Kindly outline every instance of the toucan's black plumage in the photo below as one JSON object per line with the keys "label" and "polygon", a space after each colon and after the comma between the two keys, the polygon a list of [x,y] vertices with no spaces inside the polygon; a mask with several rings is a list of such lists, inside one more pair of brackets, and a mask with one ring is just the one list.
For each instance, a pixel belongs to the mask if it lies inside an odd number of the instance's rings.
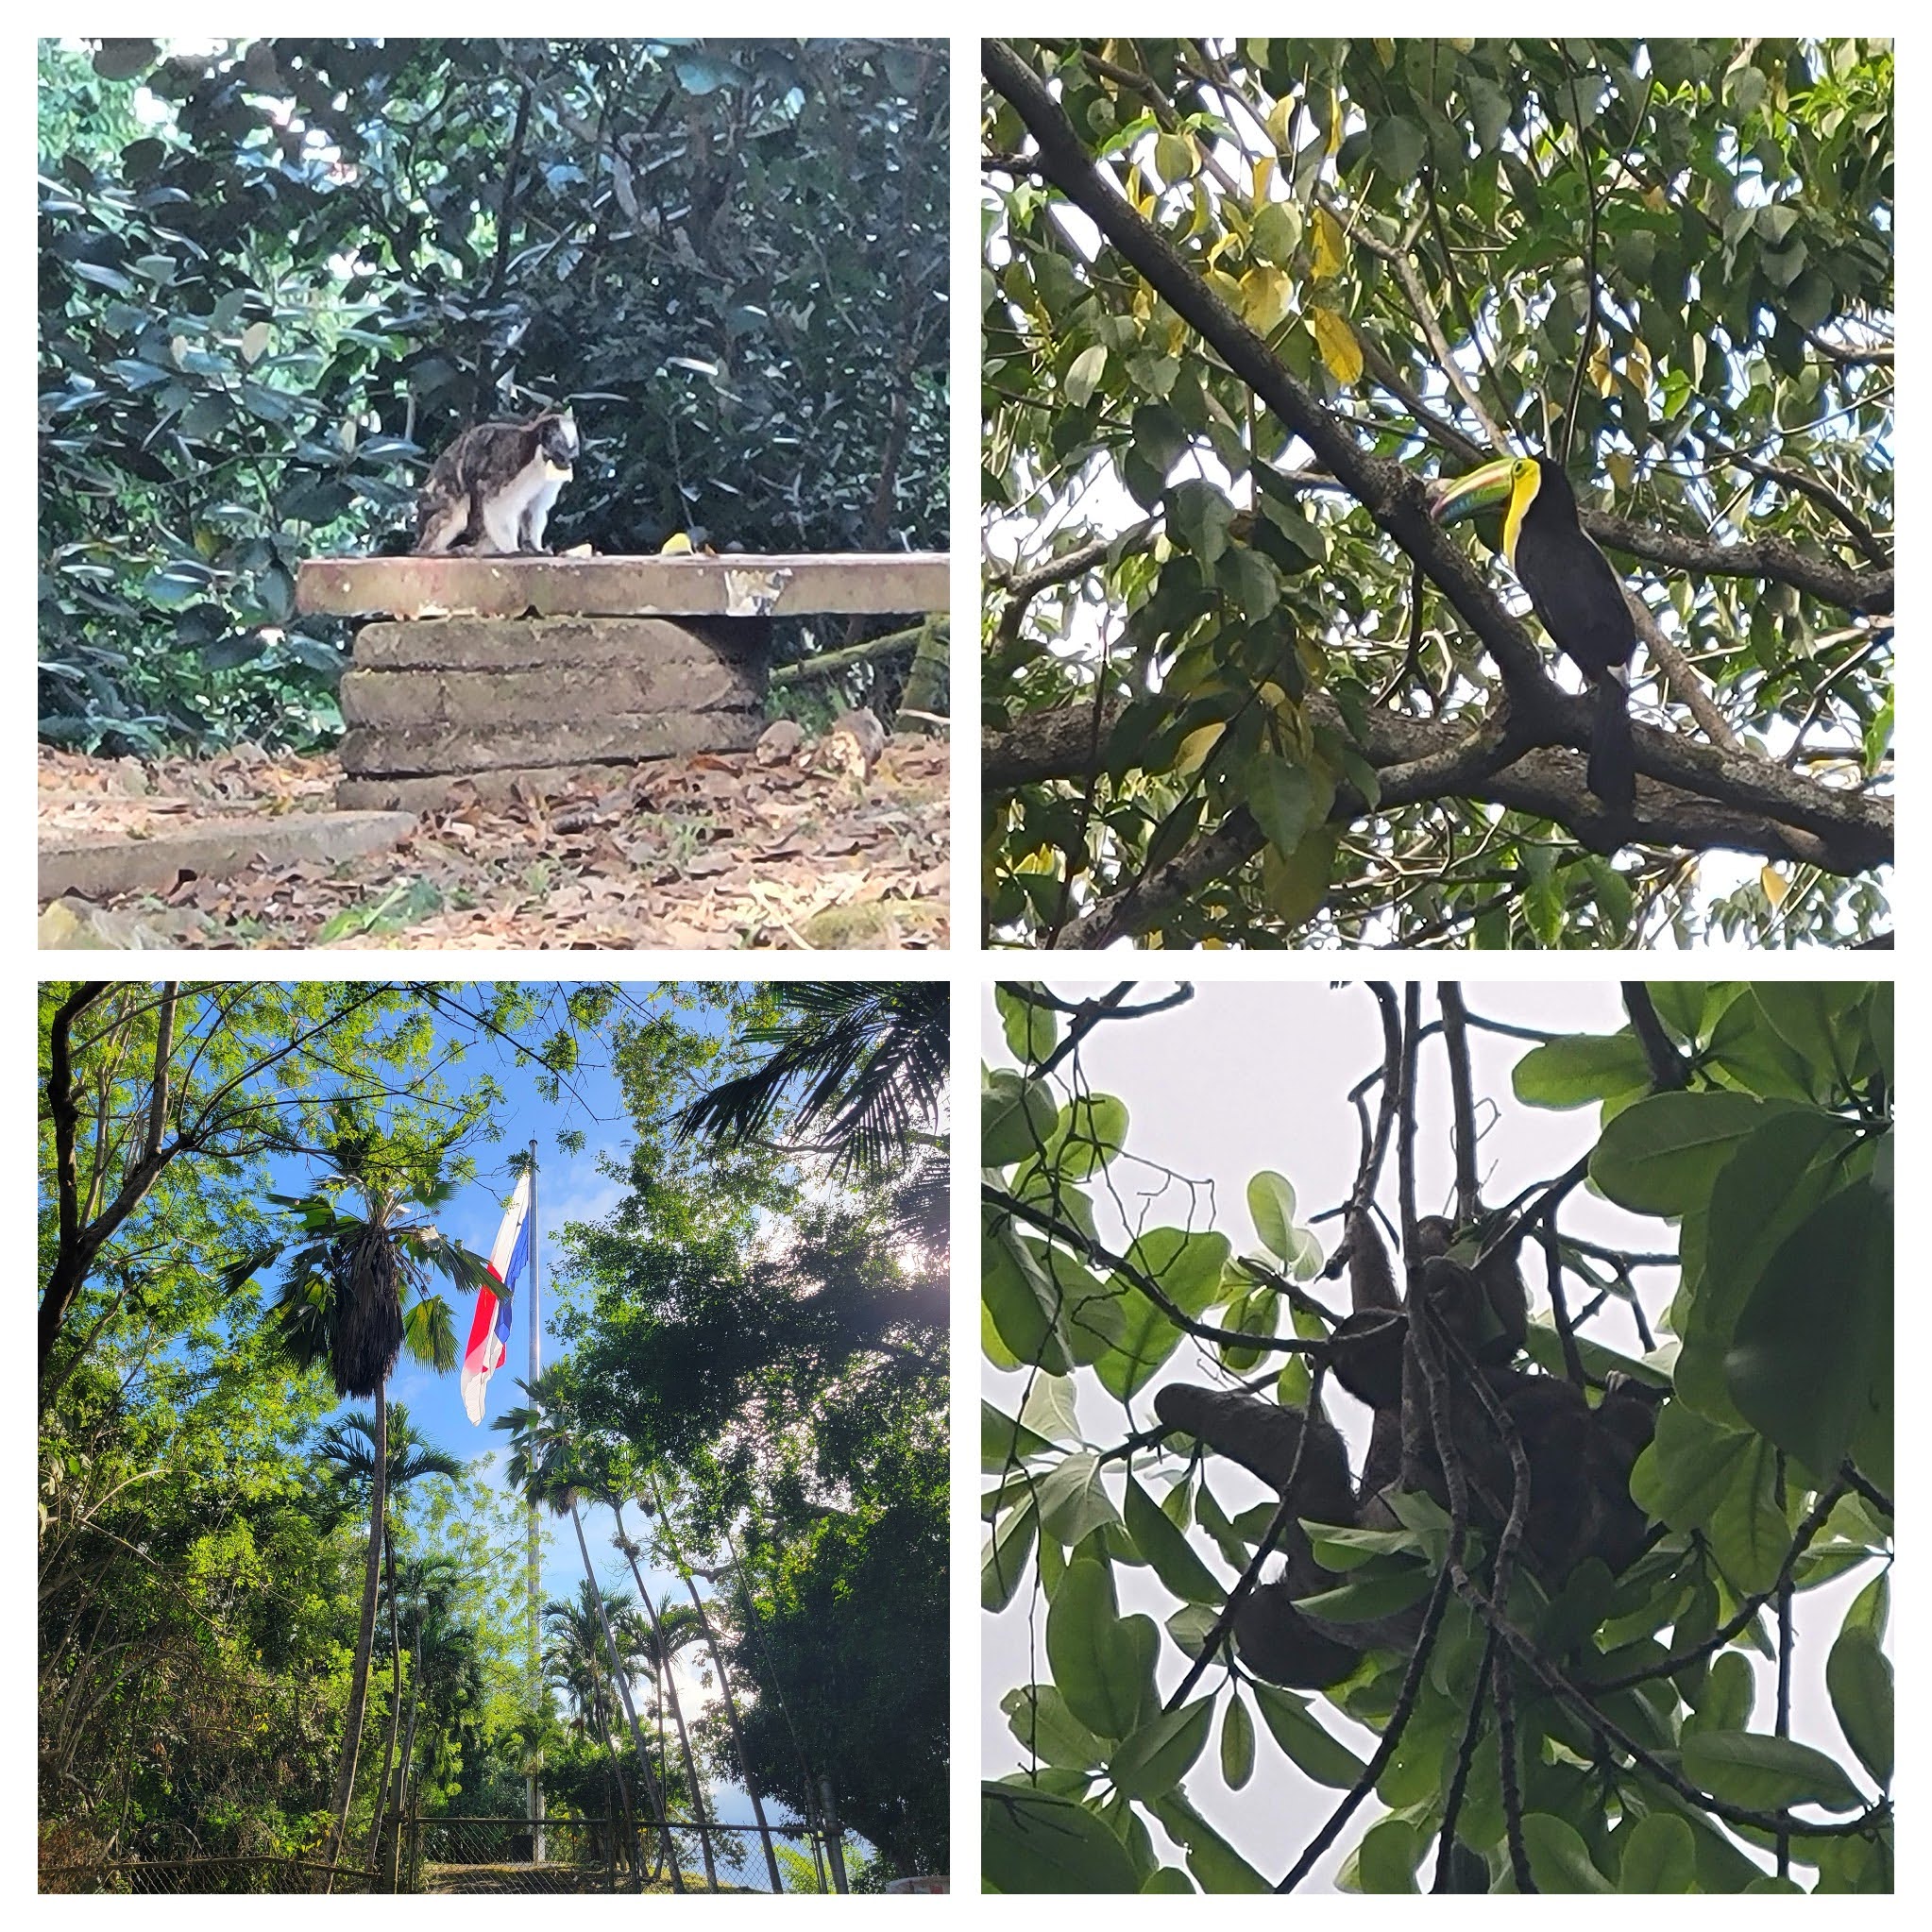
{"label": "toucan's black plumage", "polygon": [[1545,458],[1525,457],[1495,463],[1445,487],[1433,501],[1433,516],[1446,522],[1492,501],[1503,500],[1503,550],[1550,637],[1585,672],[1596,691],[1587,777],[1590,790],[1617,809],[1629,809],[1635,798],[1634,751],[1627,709],[1628,669],[1635,645],[1635,629],[1620,583],[1605,555],[1581,528],[1576,498],[1561,467]]}

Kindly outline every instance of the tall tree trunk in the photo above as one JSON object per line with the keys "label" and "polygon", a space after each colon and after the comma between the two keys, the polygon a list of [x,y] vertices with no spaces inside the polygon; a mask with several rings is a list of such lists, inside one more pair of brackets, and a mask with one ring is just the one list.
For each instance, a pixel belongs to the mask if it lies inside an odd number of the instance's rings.
{"label": "tall tree trunk", "polygon": [[668,1698],[676,1726],[686,1777],[689,1781],[708,1885],[715,1892],[719,1888],[705,1805],[674,1679],[672,1661],[665,1646],[664,1627],[635,1556],[635,1549],[624,1529],[620,1500],[613,1494],[611,1503],[620,1544],[632,1569],[637,1591],[652,1628],[658,1657],[664,1669]]}
{"label": "tall tree trunk", "polygon": [[384,1585],[387,1593],[392,1658],[392,1680],[381,1775],[378,1787],[376,1823],[372,1840],[371,1866],[380,1873],[384,1868],[384,1853],[394,1827],[390,1823],[391,1775],[394,1768],[400,1713],[399,1634],[392,1544],[384,1517],[383,1532]]}
{"label": "tall tree trunk", "polygon": [[754,1774],[748,1755],[735,1698],[731,1690],[729,1674],[703,1602],[679,1551],[660,1488],[653,1474],[650,1481],[658,1521],[663,1525],[674,1565],[683,1579],[698,1617],[701,1629],[711,1652],[727,1718],[766,1855],[771,1884],[774,1894],[783,1890],[772,1839]]}
{"label": "tall tree trunk", "polygon": [[388,1890],[396,1890],[401,1841],[401,1822],[406,1809],[418,1713],[421,1672],[421,1618],[419,1605],[414,1630],[412,1652],[413,1666],[409,1698],[409,1713],[403,1735],[401,1754],[396,1767],[394,1790],[391,1811],[397,1822],[391,1844],[387,1873]]}
{"label": "tall tree trunk", "polygon": [[[342,1852],[353,1793],[364,1712],[383,1551],[386,1505],[387,1448],[386,1381],[379,1383],[375,1393],[375,1444],[367,1562],[343,1748],[331,1802],[331,1822],[321,1863],[332,1867]],[[325,1893],[332,1890],[333,1870],[321,1873],[317,1888]]]}
{"label": "tall tree trunk", "polygon": [[[681,1894],[685,1890],[664,1799],[652,1774],[630,1693],[628,1680],[616,1645],[594,1568],[574,1494],[569,1499],[569,1512],[575,1529],[591,1594],[602,1630],[613,1675],[627,1719],[644,1788],[657,1813],[660,1827],[669,1855],[672,1888]],[[641,1884],[641,1864],[636,1872]]]}

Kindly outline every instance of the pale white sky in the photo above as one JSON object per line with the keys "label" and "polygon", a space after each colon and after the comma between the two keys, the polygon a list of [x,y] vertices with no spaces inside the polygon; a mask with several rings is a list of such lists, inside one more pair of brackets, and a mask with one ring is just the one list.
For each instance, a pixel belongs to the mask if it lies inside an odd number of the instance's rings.
{"label": "pale white sky", "polygon": [[[1300,1220],[1340,1205],[1354,1178],[1360,1132],[1347,1091],[1381,1060],[1381,1025],[1373,997],[1360,985],[1197,983],[1191,1004],[1147,1020],[1103,1024],[1088,1036],[1080,1057],[1092,1092],[1116,1094],[1129,1109],[1128,1152],[1197,1182],[1192,1225],[1224,1231],[1238,1253],[1260,1251],[1244,1194],[1251,1174],[1272,1167],[1296,1186]],[[1596,1141],[1597,1109],[1550,1113],[1515,1102],[1509,1076],[1529,1043],[1477,1031],[1470,1035],[1484,1197],[1493,1204],[1563,1171]],[[1187,1785],[1196,1807],[1267,1877],[1280,1877],[1341,1795],[1306,1780],[1258,1722],[1257,1769],[1244,1791],[1229,1793],[1218,1775],[1219,1706],[1213,1733]],[[1025,1757],[997,1704],[1002,1692],[1034,1673],[1046,1680],[1043,1605],[1024,1586],[1005,1612],[982,1618],[982,1770],[991,1776],[1020,1767]],[[1831,1754],[1864,1780],[1838,1730],[1823,1682],[1825,1656],[1847,1602],[1874,1572],[1868,1567],[1799,1598],[1791,1733]],[[1617,983],[1464,985],[1470,1013],[1552,1031],[1613,1033],[1624,1024]],[[1447,1074],[1438,1041],[1424,1044],[1417,1134],[1418,1202],[1424,1212],[1447,1207],[1452,1180]],[[1097,1196],[1102,1239],[1122,1235],[1122,1210],[1147,1227],[1189,1224],[1190,1194],[1153,1170],[1126,1158],[1110,1168],[1116,1199]],[[1079,1427],[1088,1443],[1106,1448],[1152,1419],[1152,1390],[1167,1381],[1198,1379],[1193,1346],[1185,1343],[1126,1413],[1087,1369],[1076,1374]],[[1674,1248],[1674,1230],[1580,1190],[1565,1207],[1565,1231],[1641,1252]],[[1177,1606],[1149,1570],[1116,1567],[1121,1609],[1165,1618]],[[1303,1888],[1328,1890],[1346,1855],[1383,1809],[1371,1796]],[[1329,1405],[1359,1467],[1367,1413],[1336,1389]],[[1269,1493],[1224,1461],[1215,1468],[1216,1496],[1242,1508]],[[1675,1269],[1652,1268],[1637,1278],[1653,1330],[1675,1289]],[[982,1365],[983,1393],[1010,1415],[1024,1398],[1024,1377]],[[1586,1333],[1626,1353],[1641,1352],[1628,1315],[1607,1312]],[[990,988],[983,994],[983,1051],[990,1065],[1011,1066]],[[1375,1738],[1318,1701],[1321,1720],[1364,1757]],[[1178,1684],[1186,1662],[1163,1633],[1158,1681],[1164,1696]],[[1758,1724],[1773,1704],[1775,1672],[1759,1661]],[[1529,1268],[1533,1317],[1547,1311],[1539,1266]],[[1104,990],[1100,985],[1051,982],[1054,992],[1075,999]],[[1129,1005],[1172,990],[1172,983],[1144,979]],[[1316,1294],[1345,1308],[1346,1285],[1313,1283]],[[1391,1148],[1381,1199],[1394,1210],[1395,1159]],[[1181,1859],[1150,1819],[1164,1863]],[[1325,1250],[1336,1245],[1338,1224],[1319,1224]]]}

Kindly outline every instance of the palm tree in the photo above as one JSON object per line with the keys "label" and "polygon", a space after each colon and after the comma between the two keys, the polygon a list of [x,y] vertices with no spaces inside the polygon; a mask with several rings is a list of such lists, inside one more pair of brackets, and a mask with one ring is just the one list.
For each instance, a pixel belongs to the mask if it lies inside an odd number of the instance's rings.
{"label": "palm tree", "polygon": [[686,1585],[702,1635],[709,1649],[738,1761],[743,1772],[768,1861],[768,1872],[774,1894],[782,1890],[775,1850],[752,1762],[748,1754],[728,1671],[715,1634],[695,1584],[692,1571],[683,1556],[654,1470],[646,1472],[651,1494],[638,1500],[655,1517],[674,1568]]}
{"label": "palm tree", "polygon": [[607,1715],[615,1677],[602,1634],[608,1628],[624,1673],[638,1658],[645,1636],[620,1598],[587,1581],[580,1585],[576,1602],[552,1601],[545,1605],[544,1620],[551,1633],[544,1655],[551,1681],[563,1690],[570,1709],[572,1729],[594,1735],[602,1747],[606,1789],[615,1771],[618,1802],[634,1873],[642,1869],[641,1850],[631,1794],[623,1777],[621,1761]]}
{"label": "palm tree", "polygon": [[894,1217],[905,1233],[933,1251],[945,1246],[949,1207],[947,1136],[935,1132],[946,1091],[950,1058],[950,991],[944,981],[794,983],[780,990],[788,1016],[743,1034],[745,1042],[775,1048],[754,1070],[713,1087],[672,1118],[680,1138],[703,1138],[725,1147],[761,1142],[788,1092],[803,1089],[790,1126],[795,1137],[818,1127],[817,1139],[794,1140],[780,1152],[829,1156],[835,1178],[890,1174],[894,1180]]}
{"label": "palm tree", "polygon": [[[357,1771],[379,1595],[389,1466],[386,1382],[400,1350],[444,1373],[455,1364],[454,1319],[448,1302],[429,1290],[429,1275],[438,1272],[461,1289],[472,1289],[486,1277],[485,1263],[425,1225],[405,1220],[407,1206],[439,1207],[453,1195],[454,1185],[441,1178],[436,1153],[394,1149],[342,1110],[329,1152],[337,1168],[307,1197],[270,1196],[298,1222],[304,1243],[287,1256],[276,1312],[283,1347],[297,1368],[327,1364],[338,1397],[373,1398],[369,1534],[364,1589],[343,1748],[330,1805],[331,1822],[320,1862],[331,1869],[343,1846]],[[354,1195],[361,1212],[345,1210],[338,1197]],[[332,1870],[321,1880],[321,1890],[332,1889]]]}
{"label": "palm tree", "polygon": [[[391,1775],[394,1769],[401,1703],[399,1616],[387,1500],[427,1476],[440,1476],[452,1482],[461,1476],[465,1466],[460,1460],[428,1443],[411,1425],[404,1404],[390,1404],[387,1418],[387,1464],[383,1486],[385,1504],[381,1516],[385,1585],[389,1608],[392,1686],[378,1806],[373,1864],[380,1868],[381,1849],[390,1834],[386,1813],[392,1811]],[[360,1492],[373,1481],[377,1423],[367,1413],[357,1411],[341,1417],[324,1432],[316,1453],[336,1470],[351,1494]]]}
{"label": "palm tree", "polygon": [[675,1649],[682,1647],[673,1635],[683,1618],[668,1604],[662,1617],[653,1602],[637,1562],[638,1547],[628,1535],[624,1528],[621,1499],[614,1485],[599,1488],[599,1500],[606,1501],[613,1510],[617,1531],[614,1542],[629,1562],[640,1602],[651,1624],[653,1670],[662,1672],[659,1709],[668,1699],[677,1731],[709,1887],[717,1891],[718,1880],[707,1809],[671,1668]]}
{"label": "palm tree", "polygon": [[674,1891],[685,1890],[663,1797],[652,1769],[619,1652],[596,1578],[578,1504],[581,1477],[575,1462],[575,1447],[565,1431],[546,1415],[551,1391],[548,1376],[539,1376],[534,1382],[517,1381],[530,1401],[500,1416],[492,1426],[512,1432],[509,1480],[532,1503],[541,1503],[559,1516],[568,1513],[575,1530],[585,1574],[592,1588],[617,1688],[625,1712],[644,1788],[656,1815]]}

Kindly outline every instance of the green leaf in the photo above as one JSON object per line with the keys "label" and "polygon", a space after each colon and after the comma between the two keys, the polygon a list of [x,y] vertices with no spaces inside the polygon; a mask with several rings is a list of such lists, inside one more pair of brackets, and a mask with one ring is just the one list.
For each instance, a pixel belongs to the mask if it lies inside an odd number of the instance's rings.
{"label": "green leaf", "polygon": [[1048,1008],[1022,999],[1010,986],[996,984],[994,990],[995,1004],[1001,1016],[1003,1032],[1009,1050],[1024,1066],[1041,1065],[1050,1056],[1057,1042],[1059,1016]]}
{"label": "green leaf", "polygon": [[1654,1813],[1640,1820],[1623,1839],[1618,1890],[1632,1894],[1686,1893],[1696,1889],[1696,1849],[1690,1827],[1681,1819],[1667,1813]]}
{"label": "green leaf", "polygon": [[1138,1551],[1148,1562],[1164,1585],[1184,1602],[1216,1605],[1225,1601],[1226,1593],[1177,1527],[1132,1476],[1128,1475],[1124,1504],[1125,1526]]}
{"label": "green leaf", "polygon": [[1185,1872],[1178,1868],[1161,1867],[1149,1876],[1141,1889],[1144,1894],[1178,1894],[1195,1895],[1195,1889]]}
{"label": "green leaf", "polygon": [[1129,1121],[1127,1107],[1112,1094],[1090,1093],[1077,1096],[1060,1110],[1047,1151],[1046,1165],[1062,1180],[1085,1181],[1107,1166],[1124,1148]]}
{"label": "green leaf", "polygon": [[982,1433],[982,1470],[989,1472],[1003,1470],[1010,1463],[1055,1450],[1054,1442],[1008,1416],[994,1405],[981,1398]]}
{"label": "green leaf", "polygon": [[1104,1741],[1129,1737],[1149,1709],[1157,1706],[1153,1676],[1159,1632],[1151,1618],[1142,1616],[1119,1618],[1110,1570],[1102,1560],[1082,1554],[1071,1562],[1048,1610],[1045,1646],[1055,1680],[1071,1713]]}
{"label": "green leaf", "polygon": [[1613,1201],[1639,1214],[1680,1215],[1707,1202],[1714,1179],[1740,1144],[1767,1117],[1765,1104],[1749,1095],[1720,1091],[1698,1093],[1666,1093],[1641,1099],[1608,1123],[1591,1159],[1590,1178]]}
{"label": "green leaf", "polygon": [[1517,1063],[1512,1076],[1515,1094],[1524,1105],[1561,1110],[1618,1099],[1648,1090],[1652,1079],[1643,1053],[1634,1035],[1627,1031],[1612,1036],[1571,1036],[1531,1048]]}
{"label": "green leaf", "polygon": [[1172,1712],[1160,1712],[1126,1739],[1109,1761],[1109,1774],[1116,1789],[1132,1799],[1147,1803],[1176,1788],[1203,1751],[1212,1726],[1213,1700],[1210,1695]]}
{"label": "green leaf", "polygon": [[1260,753],[1249,760],[1244,773],[1244,791],[1248,808],[1272,847],[1284,858],[1294,854],[1318,815],[1319,792],[1306,769],[1271,753]]}
{"label": "green leaf", "polygon": [[1043,1529],[1059,1543],[1071,1549],[1094,1531],[1121,1523],[1120,1516],[1104,1487],[1098,1456],[1093,1450],[1078,1450],[1070,1453],[1040,1478],[1034,1489]]}
{"label": "green leaf", "polygon": [[1356,1874],[1361,1890],[1367,1894],[1416,1893],[1415,1873],[1427,1842],[1415,1826],[1396,1817],[1387,1817],[1370,1828],[1363,1838],[1356,1856]]}
{"label": "green leaf", "polygon": [[[1159,1284],[1165,1296],[1191,1317],[1198,1318],[1217,1299],[1222,1272],[1231,1248],[1225,1235],[1157,1228],[1138,1239],[1125,1257]],[[1164,1313],[1124,1276],[1113,1276],[1108,1284],[1123,1296],[1123,1331],[1120,1343],[1093,1364],[1104,1386],[1120,1400],[1128,1400],[1171,1355],[1180,1333]]]}
{"label": "green leaf", "polygon": [[1031,1378],[1020,1414],[1020,1425],[1037,1440],[1043,1439],[1050,1445],[1077,1443],[1080,1434],[1077,1416],[1077,1392],[1075,1378],[1040,1373]]}
{"label": "green leaf", "polygon": [[1178,1792],[1173,1792],[1153,1802],[1152,1810],[1171,1837],[1187,1847],[1187,1864],[1204,1891],[1213,1893],[1270,1893],[1273,1886],[1225,1840]]}
{"label": "green leaf", "polygon": [[984,1877],[992,1890],[1005,1893],[1110,1893],[1139,1890],[1128,1853],[1119,1839],[1093,1810],[1076,1801],[1029,1789],[1018,1784],[998,1783],[982,1786],[981,1865]]}
{"label": "green leaf", "polygon": [[1196,158],[1194,144],[1183,135],[1172,132],[1162,132],[1156,140],[1154,156],[1155,169],[1163,184],[1172,185],[1190,179],[1195,171]]}
{"label": "green leaf", "polygon": [[1703,1732],[1737,1732],[1746,1729],[1755,1699],[1755,1677],[1748,1659],[1738,1652],[1729,1651],[1712,1662],[1692,1715],[1684,1721],[1683,1735],[1688,1736]]}
{"label": "green leaf", "polygon": [[1377,119],[1371,131],[1371,151],[1389,182],[1398,187],[1414,182],[1428,147],[1424,129],[1401,115]]}
{"label": "green leaf", "polygon": [[1198,557],[1204,569],[1211,571],[1227,549],[1233,514],[1232,504],[1221,491],[1202,479],[1190,479],[1175,485],[1167,494],[1166,518],[1170,534]]}
{"label": "green leaf", "polygon": [[1729,1394],[1745,1419],[1821,1478],[1828,1478],[1848,1453],[1874,1482],[1890,1487],[1891,1460],[1892,1306],[1892,1218],[1889,1204],[1867,1183],[1859,1183],[1830,1197],[1798,1228],[1771,1257],[1737,1319],[1724,1366]]}
{"label": "green leaf", "polygon": [[1223,1721],[1220,1747],[1221,1768],[1224,1781],[1231,1790],[1245,1788],[1252,1774],[1255,1758],[1255,1734],[1253,1721],[1238,1690],[1231,1694]]}
{"label": "green leaf", "polygon": [[1522,1818],[1522,1834],[1534,1883],[1541,1893],[1609,1892],[1617,1890],[1593,1863],[1582,1836],[1568,1822],[1545,1812],[1528,1812]]}
{"label": "green leaf", "polygon": [[1024,1077],[1008,1070],[995,1070],[987,1076],[982,1088],[981,1163],[991,1168],[1010,1165],[1042,1151],[1054,1131],[1059,1110],[1050,1089],[1042,1081]]}
{"label": "green leaf", "polygon": [[1057,1768],[1077,1771],[1098,1770],[1106,1756],[1105,1745],[1073,1716],[1057,1686],[1050,1685],[1020,1685],[1008,1692],[999,1704],[1014,1736],[1027,1754]]}
{"label": "green leaf", "polygon": [[1003,1609],[1010,1602],[1025,1574],[1026,1559],[1032,1548],[1038,1526],[1036,1505],[1030,1497],[1008,1512],[987,1540],[982,1558],[982,1609],[992,1613]]}
{"label": "green leaf", "polygon": [[982,1303],[1002,1343],[1018,1364],[1036,1365],[1052,1374],[1070,1374],[1076,1365],[1061,1321],[1061,1298],[1008,1221],[982,1246]]}
{"label": "green leaf", "polygon": [[1292,1255],[1296,1198],[1293,1185],[1281,1175],[1269,1169],[1257,1172],[1246,1184],[1246,1205],[1260,1239],[1269,1253],[1284,1261]]}
{"label": "green leaf", "polygon": [[1791,1739],[1750,1732],[1709,1732],[1685,1738],[1680,1756],[1685,1776],[1719,1798],[1753,1809],[1787,1808],[1810,1803],[1834,1811],[1856,1810],[1863,1801],[1841,1769],[1822,1753]]}
{"label": "green leaf", "polygon": [[1882,1789],[1890,1786],[1893,1763],[1893,1686],[1890,1664],[1869,1631],[1856,1626],[1841,1630],[1827,1659],[1826,1683],[1839,1726],[1862,1764]]}
{"label": "green leaf", "polygon": [[1290,266],[1302,237],[1303,220],[1299,208],[1290,201],[1270,201],[1257,212],[1250,239],[1251,251],[1261,262],[1284,268]]}
{"label": "green leaf", "polygon": [[1264,1722],[1283,1753],[1313,1782],[1334,1788],[1347,1789],[1357,1782],[1365,1767],[1363,1761],[1324,1729],[1309,1712],[1307,1700],[1271,1685],[1256,1681],[1251,1686]]}

